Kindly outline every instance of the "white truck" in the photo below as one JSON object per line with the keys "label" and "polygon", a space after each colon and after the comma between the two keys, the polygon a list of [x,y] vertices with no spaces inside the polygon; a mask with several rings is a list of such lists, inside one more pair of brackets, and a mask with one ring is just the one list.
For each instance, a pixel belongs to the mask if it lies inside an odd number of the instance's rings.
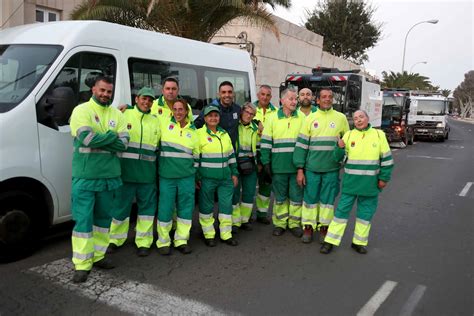
{"label": "white truck", "polygon": [[156,95],[160,95],[162,79],[172,76],[180,81],[180,93],[197,111],[216,97],[219,84],[225,80],[233,82],[238,104],[255,100],[255,84],[252,63],[248,53],[239,50],[99,21],[68,21],[26,25],[0,31],[0,260],[24,256],[39,238],[41,232],[47,227],[70,220],[71,165],[73,148],[69,124],[70,113],[77,104],[87,101],[91,96],[91,88],[97,76],[104,75],[112,77],[114,81],[113,106],[132,104],[137,91],[144,86],[154,87]]}
{"label": "white truck", "polygon": [[409,119],[416,122],[414,126],[414,135],[415,139],[428,139],[437,140],[443,142],[449,137],[450,127],[447,120],[448,106],[448,99],[438,92],[420,91],[412,90],[410,93],[410,106]]}
{"label": "white truck", "polygon": [[311,74],[293,73],[286,76],[285,80],[280,87],[280,91],[291,86],[295,87],[299,90],[303,88],[308,88],[312,90],[314,96],[317,96],[321,88],[329,88],[333,91],[334,99],[333,109],[345,114],[351,127],[353,126],[352,114],[359,109],[366,111],[370,118],[370,124],[374,127],[381,128],[383,95],[380,89],[380,85],[376,82],[371,81],[365,75],[358,73],[359,70],[343,71],[333,68],[324,68],[321,67],[313,69]]}

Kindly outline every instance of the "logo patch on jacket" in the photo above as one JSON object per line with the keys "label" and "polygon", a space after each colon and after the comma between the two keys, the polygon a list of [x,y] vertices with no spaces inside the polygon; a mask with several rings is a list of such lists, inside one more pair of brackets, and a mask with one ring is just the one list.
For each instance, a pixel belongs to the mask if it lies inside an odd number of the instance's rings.
{"label": "logo patch on jacket", "polygon": [[127,129],[130,130],[132,127],[131,123],[128,123],[127,125]]}
{"label": "logo patch on jacket", "polygon": [[193,136],[188,132],[186,135],[187,138],[191,138]]}
{"label": "logo patch on jacket", "polygon": [[376,145],[378,144],[374,143],[371,145],[375,148],[378,146]]}
{"label": "logo patch on jacket", "polygon": [[174,129],[174,125],[172,124],[170,124],[168,129],[170,130],[170,131]]}
{"label": "logo patch on jacket", "polygon": [[212,142],[212,138],[210,137],[207,138],[208,142]]}
{"label": "logo patch on jacket", "polygon": [[113,128],[117,127],[116,126],[116,122],[114,120],[110,120],[109,122],[109,126]]}
{"label": "logo patch on jacket", "polygon": [[315,122],[313,124],[314,128],[318,128],[319,125],[317,121],[313,121]]}
{"label": "logo patch on jacket", "polygon": [[351,147],[355,147],[355,142],[353,140],[351,143]]}
{"label": "logo patch on jacket", "polygon": [[336,126],[337,125],[333,122],[331,122],[329,126],[331,128],[335,128]]}
{"label": "logo patch on jacket", "polygon": [[98,122],[99,124],[100,120],[97,114],[95,114],[95,120],[97,124]]}
{"label": "logo patch on jacket", "polygon": [[161,110],[163,109],[159,109],[158,112],[159,115],[161,115],[163,111]]}

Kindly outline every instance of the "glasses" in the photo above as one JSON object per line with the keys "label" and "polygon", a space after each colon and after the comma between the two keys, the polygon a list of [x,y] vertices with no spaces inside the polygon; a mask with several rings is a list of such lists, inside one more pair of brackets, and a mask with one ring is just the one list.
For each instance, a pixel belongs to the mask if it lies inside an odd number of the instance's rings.
{"label": "glasses", "polygon": [[255,116],[257,114],[248,110],[244,110],[244,112],[251,116]]}

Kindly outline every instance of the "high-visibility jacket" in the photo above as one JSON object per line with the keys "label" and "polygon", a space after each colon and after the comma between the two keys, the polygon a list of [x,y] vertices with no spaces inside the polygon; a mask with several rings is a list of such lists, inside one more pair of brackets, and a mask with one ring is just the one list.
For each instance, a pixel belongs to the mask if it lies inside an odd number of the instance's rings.
{"label": "high-visibility jacket", "polygon": [[157,117],[149,112],[142,112],[137,105],[131,109],[127,109],[124,113],[125,123],[130,136],[130,140],[126,151],[120,154],[122,171],[122,179],[124,182],[143,183],[156,183],[156,152],[160,137],[160,132],[159,121]]}
{"label": "high-visibility jacket", "polygon": [[170,120],[161,120],[160,126],[161,132],[159,167],[159,173],[160,177],[169,178],[184,178],[195,174],[198,167],[199,159],[199,142],[196,130],[192,122],[188,121],[186,125],[182,128],[172,116]]}
{"label": "high-visibility jacket", "polygon": [[288,117],[285,116],[281,107],[277,112],[272,115],[266,122],[261,141],[261,161],[264,165],[271,162],[272,172],[275,173],[296,173],[296,168],[292,160],[297,137],[301,128],[303,122],[303,118],[296,110]]}
{"label": "high-visibility jacket", "polygon": [[376,196],[380,191],[377,185],[379,179],[387,183],[390,179],[394,163],[386,137],[383,131],[372,128],[369,124],[368,128],[361,130],[354,129],[345,133],[343,139],[346,147],[342,149],[338,147],[334,153],[336,160],[340,160],[345,154],[347,157],[344,168],[342,192],[348,194],[366,196]]}
{"label": "high-visibility jacket", "polygon": [[[152,105],[151,112],[151,114],[155,114],[160,120],[164,117],[165,121],[170,120],[173,115],[171,110],[163,95],[162,94],[159,98],[155,99]],[[191,106],[187,103],[188,109],[188,113],[187,117],[189,122],[193,122],[193,115]]]}
{"label": "high-visibility jacket", "polygon": [[74,149],[72,167],[72,175],[74,178],[91,179],[102,179],[120,177],[121,173],[121,168],[119,159],[117,153],[126,150],[129,137],[124,118],[121,112],[117,109],[108,105],[101,105],[93,96],[89,101],[75,107],[72,113],[70,125],[71,129],[71,133],[74,138]]}
{"label": "high-visibility jacket", "polygon": [[251,158],[256,162],[257,152],[257,137],[258,127],[256,123],[252,121],[248,125],[244,125],[242,122],[239,124],[238,131],[239,138],[238,139],[237,152],[236,154],[238,162],[240,160]]}
{"label": "high-visibility jacket", "polygon": [[278,109],[271,103],[270,102],[267,108],[264,113],[264,111],[263,108],[258,106],[258,101],[256,101],[253,103],[256,107],[256,114],[254,119],[258,120],[259,121],[265,126],[265,123],[267,119],[271,114],[276,112]]}
{"label": "high-visibility jacket", "polygon": [[313,172],[327,172],[337,170],[341,167],[341,163],[334,160],[333,155],[334,147],[337,141],[337,137],[342,137],[349,129],[349,125],[345,115],[331,108],[328,110],[319,110],[307,116],[299,133],[293,158],[293,162],[297,168],[303,168]]}
{"label": "high-visibility jacket", "polygon": [[197,130],[199,141],[200,156],[199,171],[200,177],[209,178],[220,180],[226,179],[230,179],[232,175],[238,175],[236,160],[230,136],[224,129],[218,126],[215,134],[204,125],[204,126]]}

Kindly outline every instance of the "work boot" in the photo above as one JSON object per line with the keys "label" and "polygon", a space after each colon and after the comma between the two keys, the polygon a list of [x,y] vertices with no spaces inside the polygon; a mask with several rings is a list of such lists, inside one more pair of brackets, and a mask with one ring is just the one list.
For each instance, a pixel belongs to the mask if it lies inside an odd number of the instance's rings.
{"label": "work boot", "polygon": [[323,244],[324,242],[324,240],[327,234],[328,228],[328,226],[320,226],[319,231],[319,240],[320,244]]}
{"label": "work boot", "polygon": [[90,271],[82,270],[76,270],[74,273],[72,280],[73,283],[82,283],[86,282]]}
{"label": "work boot", "polygon": [[236,240],[232,237],[231,238],[224,240],[221,239],[222,242],[230,246],[236,246],[238,245],[238,241]]}
{"label": "work boot", "polygon": [[216,246],[216,242],[214,238],[205,238],[204,241],[205,245],[209,247],[214,247]]}
{"label": "work boot", "polygon": [[234,225],[232,227],[232,234],[237,234],[239,227]]}
{"label": "work boot", "polygon": [[293,227],[295,228],[290,228],[290,233],[291,231],[292,235],[298,238],[301,238],[303,235],[303,229],[302,231],[301,227]]}
{"label": "work boot", "polygon": [[187,244],[182,244],[184,245],[181,245],[175,248],[183,254],[190,254],[192,251],[191,247]]}
{"label": "work boot", "polygon": [[360,254],[367,254],[368,251],[366,246],[360,245],[359,245],[352,243],[351,246],[354,250]]}
{"label": "work boot", "polygon": [[266,217],[262,217],[264,216],[260,217],[257,217],[256,221],[259,223],[266,225],[269,225],[270,224],[270,220]]}
{"label": "work boot", "polygon": [[273,230],[273,235],[276,236],[281,236],[285,231],[285,229],[280,227],[275,227]]}
{"label": "work boot", "polygon": [[329,243],[325,242],[324,242],[320,249],[320,253],[324,254],[328,254],[332,251],[333,247],[333,245]]}
{"label": "work boot", "polygon": [[170,255],[171,253],[171,248],[169,246],[165,246],[163,247],[159,247],[158,250],[159,254],[165,256]]}
{"label": "work boot", "polygon": [[111,254],[115,253],[118,249],[119,248],[116,244],[112,243],[110,243],[107,248],[106,252],[107,254]]}
{"label": "work boot", "polygon": [[104,257],[104,258],[94,263],[93,264],[94,267],[107,270],[116,268],[111,259]]}
{"label": "work boot", "polygon": [[313,229],[311,225],[305,225],[303,234],[302,238],[302,242],[305,243],[311,243],[313,238]]}
{"label": "work boot", "polygon": [[137,256],[141,257],[145,257],[149,255],[150,253],[150,249],[145,247],[139,247],[137,250]]}
{"label": "work boot", "polygon": [[252,225],[249,223],[242,223],[240,228],[245,231],[252,231]]}

